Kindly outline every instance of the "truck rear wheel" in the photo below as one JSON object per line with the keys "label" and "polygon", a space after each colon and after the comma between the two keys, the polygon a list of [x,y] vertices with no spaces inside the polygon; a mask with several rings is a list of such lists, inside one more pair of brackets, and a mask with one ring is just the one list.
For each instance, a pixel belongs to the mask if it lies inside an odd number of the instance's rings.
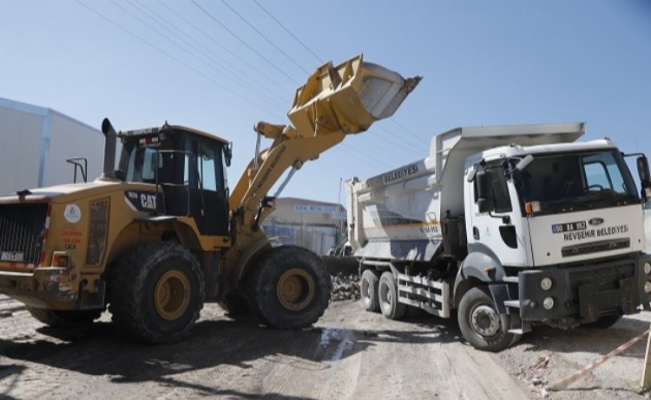
{"label": "truck rear wheel", "polygon": [[111,276],[111,300],[110,309],[113,321],[120,332],[133,339],[153,343],[166,343],[179,340],[188,335],[199,316],[203,303],[205,288],[202,272],[196,259],[189,251],[177,244],[169,242],[145,243],[133,249],[120,260]]}
{"label": "truck rear wheel", "polygon": [[512,334],[508,332],[510,324],[510,316],[503,314],[498,314],[492,296],[485,290],[476,286],[464,294],[460,302],[458,312],[458,321],[460,329],[465,339],[477,349],[486,351],[497,352],[507,348],[518,340],[520,335]]}
{"label": "truck rear wheel", "polygon": [[376,312],[380,310],[380,306],[378,296],[378,291],[379,279],[377,273],[373,270],[367,269],[363,271],[360,281],[361,302],[366,311]]}
{"label": "truck rear wheel", "polygon": [[381,275],[378,286],[378,299],[381,312],[386,318],[396,320],[402,319],[406,311],[406,304],[398,302],[398,290],[396,282],[392,272],[390,271],[386,271]]}
{"label": "truck rear wheel", "polygon": [[33,318],[51,327],[65,329],[72,328],[76,328],[92,324],[94,320],[98,319],[101,316],[102,310],[76,310],[64,311],[41,309],[28,306],[26,308]]}
{"label": "truck rear wheel", "polygon": [[268,326],[280,329],[297,329],[309,326],[318,320],[323,314],[329,302],[332,283],[323,262],[317,255],[307,249],[296,246],[283,246],[272,249],[260,257],[249,282],[249,298],[251,302],[251,308],[256,312],[263,323]]}

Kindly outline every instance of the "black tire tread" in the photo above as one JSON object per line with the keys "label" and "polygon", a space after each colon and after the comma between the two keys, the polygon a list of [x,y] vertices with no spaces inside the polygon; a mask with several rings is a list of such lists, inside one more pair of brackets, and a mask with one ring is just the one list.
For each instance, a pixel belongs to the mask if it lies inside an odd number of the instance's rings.
{"label": "black tire tread", "polygon": [[464,294],[460,302],[458,310],[458,323],[463,336],[472,346],[480,350],[492,352],[498,352],[507,348],[519,341],[520,335],[509,333],[506,327],[509,327],[510,323],[509,316],[500,313],[500,330],[493,338],[487,338],[474,331],[469,320],[470,317],[469,312],[474,306],[474,304],[485,304],[490,306],[495,309],[492,297],[484,288],[478,287],[474,287]]}
{"label": "black tire tread", "polygon": [[369,269],[364,270],[360,279],[360,289],[364,280],[368,280],[369,290],[369,297],[365,296],[365,293],[361,293],[360,300],[365,310],[371,312],[380,312],[380,305],[378,295],[378,291],[379,277],[376,271]]}
{"label": "black tire tread", "polygon": [[[407,305],[398,301],[398,290],[394,275],[391,271],[384,271],[380,277],[378,292],[378,297],[380,305],[380,310],[383,316],[389,319],[396,320],[400,320],[405,316]],[[393,302],[390,305],[389,309],[382,307],[382,303],[381,294],[383,285],[386,285],[391,293]]]}
{"label": "black tire tread", "polygon": [[[329,303],[332,285],[330,277],[321,258],[307,249],[297,246],[288,245],[274,248],[260,256],[250,276],[249,295],[251,309],[265,325],[279,329],[299,329],[307,327],[316,322],[323,314]],[[277,300],[276,284],[283,272],[290,268],[306,268],[314,280],[316,287],[313,301],[304,309],[299,311],[285,310]]]}
{"label": "black tire tread", "polygon": [[[198,318],[203,305],[203,301],[205,294],[205,284],[202,272],[194,256],[179,244],[168,242],[153,242],[141,244],[128,251],[119,261],[111,275],[110,283],[111,289],[111,299],[109,310],[112,314],[112,321],[123,334],[132,340],[158,344],[176,342],[189,335],[191,329]],[[150,326],[144,317],[143,305],[140,298],[146,290],[148,270],[154,268],[157,262],[171,256],[180,257],[192,265],[192,269],[199,281],[198,295],[200,300],[188,322],[183,328],[172,332],[163,332]]]}

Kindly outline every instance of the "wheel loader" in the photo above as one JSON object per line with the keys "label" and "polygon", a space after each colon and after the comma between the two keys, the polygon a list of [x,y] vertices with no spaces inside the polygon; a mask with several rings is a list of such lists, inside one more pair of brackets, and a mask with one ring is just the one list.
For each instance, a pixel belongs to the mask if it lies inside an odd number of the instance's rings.
{"label": "wheel loader", "polygon": [[[328,305],[332,283],[320,257],[305,248],[294,246],[273,247],[260,225],[274,209],[274,198],[268,193],[287,170],[287,178],[280,186],[280,191],[294,172],[349,135],[365,131],[376,121],[391,116],[419,82],[420,77],[406,79],[382,66],[366,63],[361,54],[337,66],[329,62],[318,68],[296,92],[288,117],[293,125],[275,125],[259,121],[254,128],[258,138],[255,155],[232,190],[227,186],[226,171],[233,153],[230,142],[205,132],[166,123],[161,127],[117,132],[106,118],[101,125],[105,138],[103,174],[93,182],[24,190],[0,199],[0,292],[24,303],[33,317],[50,326],[69,327],[93,323],[108,307],[118,331],[130,339],[152,343],[176,342],[189,334],[205,302],[217,302],[233,315],[253,313],[268,327],[283,329],[303,328],[316,322]],[[272,140],[266,150],[259,149],[263,137]],[[117,144],[122,144],[119,160],[116,155]]]}

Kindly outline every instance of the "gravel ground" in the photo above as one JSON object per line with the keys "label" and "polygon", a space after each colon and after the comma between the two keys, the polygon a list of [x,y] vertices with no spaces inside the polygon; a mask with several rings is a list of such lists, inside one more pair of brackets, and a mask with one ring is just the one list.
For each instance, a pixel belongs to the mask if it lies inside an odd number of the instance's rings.
{"label": "gravel ground", "polygon": [[[12,398],[48,398],[51,391],[59,398],[103,398],[109,394],[136,395],[143,398],[166,398],[165,379],[171,366],[178,365],[185,373],[173,379],[187,380],[185,389],[174,389],[190,398],[199,398],[206,394],[235,393],[228,398],[248,398],[271,392],[283,395],[291,392],[300,398],[380,398],[394,387],[383,376],[398,379],[403,390],[417,398],[508,398],[568,400],[599,399],[641,400],[651,398],[640,386],[644,367],[651,313],[645,312],[624,318],[609,329],[583,328],[567,331],[538,326],[514,346],[497,354],[479,352],[463,342],[455,321],[436,318],[423,313],[405,321],[389,321],[377,314],[365,312],[358,301],[360,295],[357,274],[343,268],[331,276],[333,283],[332,304],[313,330],[301,332],[260,330],[255,322],[234,323],[223,316],[218,307],[208,304],[193,337],[186,342],[170,346],[177,349],[169,355],[158,353],[157,347],[140,347],[114,339],[109,315],[105,315],[94,329],[92,338],[82,335],[80,340],[57,339],[45,335],[50,331],[28,316],[21,304],[0,295],[0,327],[3,332],[0,348],[0,393],[20,394]],[[550,388],[591,364],[602,362],[599,366],[584,373],[575,381],[555,391]],[[144,386],[114,386],[123,374],[133,380],[147,382]],[[324,380],[318,391],[302,388],[300,381]],[[607,355],[633,338],[641,339],[618,355]],[[454,365],[448,374],[451,381],[440,386],[446,371],[432,370],[445,365]],[[490,390],[490,379],[497,379],[509,392]],[[231,358],[242,359],[249,369],[233,368]],[[319,367],[311,372],[287,366],[307,364]],[[149,370],[130,370],[133,362],[148,366]],[[366,372],[391,365],[380,375]],[[246,358],[237,353],[237,348],[249,348]],[[348,375],[362,377],[364,381],[346,380]],[[210,347],[213,357],[206,358],[205,347]],[[463,380],[474,384],[464,389]],[[31,397],[30,392],[43,394]],[[221,390],[207,389],[211,385]],[[90,357],[92,364],[83,362]],[[227,378],[217,380],[224,373]]]}
{"label": "gravel ground", "polygon": [[[530,394],[531,398],[543,398],[563,400],[582,400],[589,396],[594,399],[651,399],[651,394],[642,390],[641,385],[648,335],[645,333],[651,325],[651,312],[642,312],[635,315],[625,317],[612,327],[607,329],[584,327],[568,331],[564,331],[543,326],[534,327],[534,331],[524,336],[518,344],[493,356],[504,369]],[[342,273],[332,276],[333,288],[332,301],[339,301],[359,299],[360,295],[357,274]],[[633,339],[638,339],[618,355],[607,355]],[[578,375],[577,380],[552,390],[553,386],[563,383],[565,378]],[[578,372],[596,363],[600,365],[583,373]]]}

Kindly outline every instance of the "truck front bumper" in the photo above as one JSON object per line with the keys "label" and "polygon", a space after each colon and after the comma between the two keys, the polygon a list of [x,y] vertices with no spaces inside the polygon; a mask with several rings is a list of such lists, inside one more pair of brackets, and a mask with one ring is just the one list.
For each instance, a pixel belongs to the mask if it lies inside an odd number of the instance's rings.
{"label": "truck front bumper", "polygon": [[646,269],[651,273],[651,256],[644,254],[629,257],[596,264],[523,271],[519,273],[518,286],[520,315],[521,321],[536,322],[549,322],[559,320],[570,319],[582,324],[591,323],[606,315],[632,314],[638,312],[641,305],[648,309],[651,297],[647,290],[651,291],[651,275],[645,273],[645,264],[649,264]]}

